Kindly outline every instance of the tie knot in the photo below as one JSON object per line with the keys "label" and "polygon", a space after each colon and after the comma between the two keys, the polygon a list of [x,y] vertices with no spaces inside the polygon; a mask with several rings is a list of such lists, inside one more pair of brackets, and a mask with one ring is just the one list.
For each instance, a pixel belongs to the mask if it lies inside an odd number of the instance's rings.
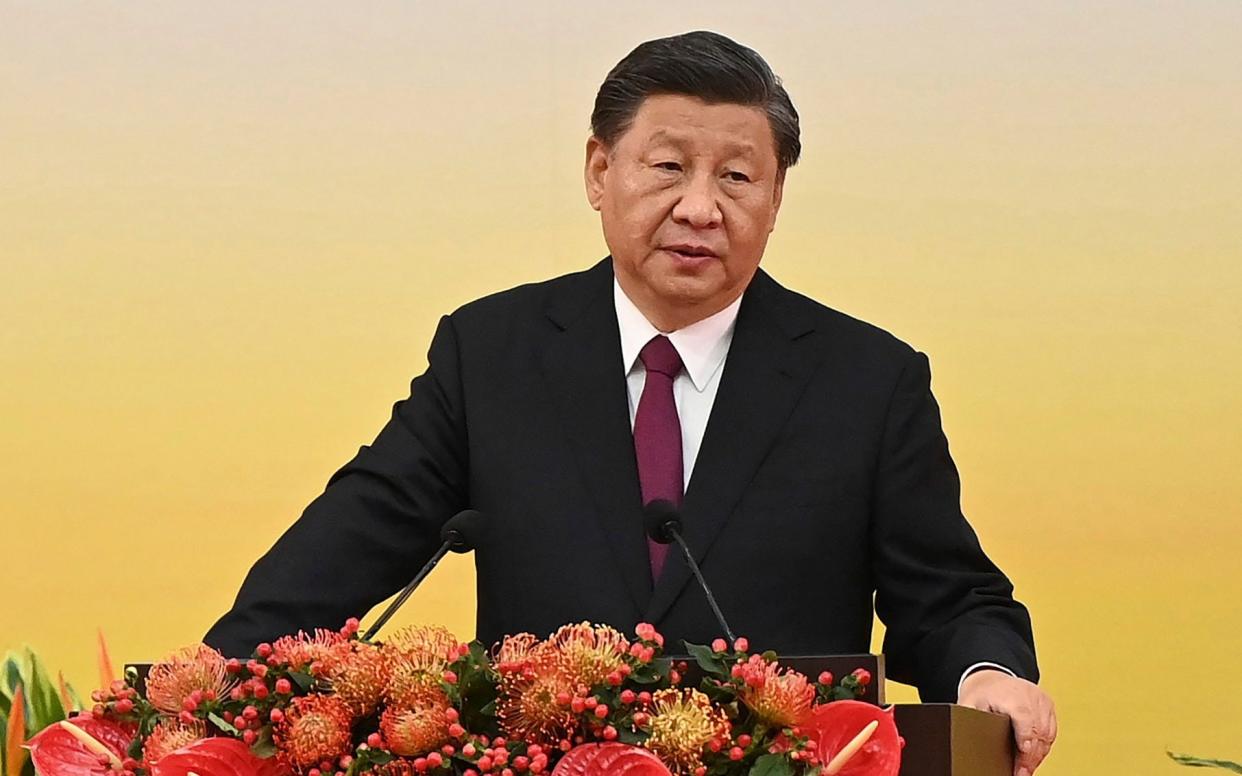
{"label": "tie knot", "polygon": [[676,349],[668,338],[662,335],[657,335],[650,340],[641,351],[639,356],[647,370],[657,372],[672,378],[676,377],[683,365],[682,360]]}

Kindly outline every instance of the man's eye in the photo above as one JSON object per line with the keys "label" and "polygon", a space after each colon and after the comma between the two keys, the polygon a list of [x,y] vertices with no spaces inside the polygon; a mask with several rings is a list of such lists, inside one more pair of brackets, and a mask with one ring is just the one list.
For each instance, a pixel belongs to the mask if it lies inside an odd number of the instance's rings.
{"label": "man's eye", "polygon": [[654,166],[660,169],[675,171],[680,171],[682,168],[679,163],[670,161],[656,163]]}
{"label": "man's eye", "polygon": [[744,173],[737,171],[730,171],[725,174],[731,181],[738,182],[749,182],[750,178]]}

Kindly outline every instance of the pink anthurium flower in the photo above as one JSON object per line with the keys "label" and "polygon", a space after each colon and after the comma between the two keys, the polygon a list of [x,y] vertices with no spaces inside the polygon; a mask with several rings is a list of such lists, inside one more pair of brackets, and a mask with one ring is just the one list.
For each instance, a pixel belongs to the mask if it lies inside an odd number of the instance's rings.
{"label": "pink anthurium flower", "polygon": [[557,764],[551,776],[607,776],[615,774],[626,776],[672,776],[670,770],[650,751],[640,747],[614,742],[585,744],[572,748]]}
{"label": "pink anthurium flower", "polygon": [[88,714],[79,714],[69,719],[52,724],[31,738],[24,746],[30,750],[35,769],[40,776],[100,776],[111,773],[113,764],[119,765],[127,756],[127,751],[135,736],[135,729],[107,719],[99,720]]}
{"label": "pink anthurium flower", "polygon": [[835,776],[897,776],[900,769],[901,753],[904,741],[898,734],[891,707],[886,710],[861,701],[841,700],[814,707],[807,721],[801,726],[802,732],[817,743],[816,751],[826,773]]}
{"label": "pink anthurium flower", "polygon": [[261,758],[254,755],[249,746],[240,740],[228,737],[211,737],[198,740],[165,755],[151,765],[151,776],[256,776],[282,776],[290,772],[275,757]]}

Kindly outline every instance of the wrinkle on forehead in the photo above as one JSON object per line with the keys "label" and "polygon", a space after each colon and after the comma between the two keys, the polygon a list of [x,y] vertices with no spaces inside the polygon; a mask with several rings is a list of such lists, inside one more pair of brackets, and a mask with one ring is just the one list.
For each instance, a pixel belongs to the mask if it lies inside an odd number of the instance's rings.
{"label": "wrinkle on forehead", "polygon": [[[665,142],[680,148],[685,148],[693,145],[694,141],[691,133],[678,131],[667,127],[662,127],[657,129],[648,136],[645,142],[649,145]],[[753,143],[743,140],[726,139],[721,144],[720,149],[729,155],[744,156],[752,156],[757,152]]]}

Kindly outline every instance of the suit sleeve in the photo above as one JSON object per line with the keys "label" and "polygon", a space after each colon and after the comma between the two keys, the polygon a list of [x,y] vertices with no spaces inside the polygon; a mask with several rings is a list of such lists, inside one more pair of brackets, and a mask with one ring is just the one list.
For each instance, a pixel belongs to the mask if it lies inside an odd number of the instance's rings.
{"label": "suit sleeve", "polygon": [[974,664],[987,661],[1004,665],[1021,677],[1037,682],[1038,676],[1030,619],[1026,608],[1014,599],[1011,583],[985,554],[960,509],[960,480],[941,426],[940,411],[930,389],[930,367],[926,355],[911,351],[891,396],[875,480],[872,533],[877,613],[886,626],[884,648],[890,677],[917,686],[926,702],[955,702],[962,671]]}
{"label": "suit sleeve", "polygon": [[301,630],[322,627],[336,630],[350,617],[359,617],[407,583],[439,546],[439,527],[466,504],[468,465],[457,340],[450,317],[441,320],[430,347],[427,372],[412,380],[409,397],[395,403],[391,418],[373,441],[331,477],[324,491],[249,571],[232,608],[207,633],[203,640],[230,656],[248,656],[258,643]]}

